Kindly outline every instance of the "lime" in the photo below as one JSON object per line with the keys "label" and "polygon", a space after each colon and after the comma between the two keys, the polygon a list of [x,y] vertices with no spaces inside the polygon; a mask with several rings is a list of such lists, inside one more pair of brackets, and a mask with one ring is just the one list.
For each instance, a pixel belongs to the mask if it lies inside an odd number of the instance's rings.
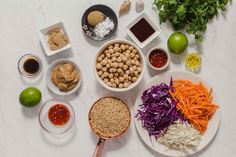
{"label": "lime", "polygon": [[188,38],[186,37],[187,36],[179,32],[176,32],[174,33],[169,37],[167,45],[168,45],[168,48],[172,53],[179,54],[185,51],[185,50],[188,46]]}
{"label": "lime", "polygon": [[41,100],[41,93],[37,88],[33,87],[28,87],[30,88],[27,88],[21,92],[20,97],[19,99],[21,104],[26,107],[33,107],[37,105]]}

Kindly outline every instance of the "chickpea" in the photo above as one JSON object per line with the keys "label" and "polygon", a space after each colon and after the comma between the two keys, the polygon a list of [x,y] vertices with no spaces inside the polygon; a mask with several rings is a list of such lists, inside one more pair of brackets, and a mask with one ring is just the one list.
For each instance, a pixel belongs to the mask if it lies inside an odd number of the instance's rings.
{"label": "chickpea", "polygon": [[120,45],[121,50],[125,51],[126,50],[126,46],[122,44],[121,47]]}
{"label": "chickpea", "polygon": [[127,66],[130,66],[131,65],[131,61],[128,60],[126,63]]}
{"label": "chickpea", "polygon": [[113,49],[110,49],[108,50],[110,54],[114,53]]}
{"label": "chickpea", "polygon": [[112,85],[113,88],[116,88],[117,86],[114,82]]}
{"label": "chickpea", "polygon": [[113,49],[113,45],[109,45],[111,46],[108,46],[108,49]]}
{"label": "chickpea", "polygon": [[132,47],[131,45],[129,48],[130,51],[133,51],[134,49],[133,45]]}
{"label": "chickpea", "polygon": [[119,51],[118,53],[117,51],[115,54],[116,57],[119,57],[120,55]]}
{"label": "chickpea", "polygon": [[126,50],[126,53],[130,54],[132,52],[130,50]]}
{"label": "chickpea", "polygon": [[135,71],[134,74],[137,78],[139,75],[138,71]]}
{"label": "chickpea", "polygon": [[130,46],[129,45],[125,45],[127,50],[128,49],[129,49]]}
{"label": "chickpea", "polygon": [[124,71],[120,68],[118,68],[117,72],[120,73],[122,73]]}
{"label": "chickpea", "polygon": [[98,71],[98,75],[101,76],[103,73],[103,71]]}
{"label": "chickpea", "polygon": [[130,58],[130,54],[128,53],[125,54],[125,55],[127,58],[128,60]]}
{"label": "chickpea", "polygon": [[117,44],[115,44],[115,47],[119,47],[120,46],[117,42]]}
{"label": "chickpea", "polygon": [[112,87],[112,83],[110,82],[105,83],[110,87]]}
{"label": "chickpea", "polygon": [[120,82],[117,78],[115,81],[116,86],[117,84],[118,86]]}
{"label": "chickpea", "polygon": [[140,59],[140,56],[137,54],[134,56],[138,59]]}
{"label": "chickpea", "polygon": [[129,70],[131,74],[135,72],[133,71],[135,71],[133,67],[130,67]]}
{"label": "chickpea", "polygon": [[140,74],[142,71],[142,67],[138,67],[137,70]]}
{"label": "chickpea", "polygon": [[105,79],[106,78],[107,78],[109,74],[108,72],[104,72],[103,74]]}
{"label": "chickpea", "polygon": [[107,63],[107,59],[103,59],[105,60],[101,60],[103,61],[101,62],[104,67]]}
{"label": "chickpea", "polygon": [[112,61],[114,62],[118,59],[116,57],[112,57]]}
{"label": "chickpea", "polygon": [[100,62],[102,61],[102,58],[100,57],[98,57],[97,61]]}
{"label": "chickpea", "polygon": [[118,67],[121,68],[123,68],[123,63],[119,63]]}
{"label": "chickpea", "polygon": [[135,60],[131,60],[131,64],[134,65],[135,65],[136,60],[135,62]]}
{"label": "chickpea", "polygon": [[134,65],[133,68],[135,72],[137,70],[137,66]]}
{"label": "chickpea", "polygon": [[104,78],[104,74],[102,74],[101,77],[102,81]]}
{"label": "chickpea", "polygon": [[109,64],[113,63],[112,62],[111,58],[110,60],[109,58],[107,62],[109,63],[107,64]]}
{"label": "chickpea", "polygon": [[121,82],[119,85],[119,88],[123,88],[124,86]]}
{"label": "chickpea", "polygon": [[114,52],[118,52],[119,51],[119,47],[114,47],[113,51],[114,49]]}
{"label": "chickpea", "polygon": [[114,76],[117,77],[119,76],[119,73],[115,72]]}
{"label": "chickpea", "polygon": [[106,77],[104,80],[105,83],[109,82],[109,81]]}
{"label": "chickpea", "polygon": [[131,53],[130,56],[132,59],[135,58],[135,54],[133,53]]}
{"label": "chickpea", "polygon": [[132,77],[132,82],[133,82],[137,81],[137,77]]}
{"label": "chickpea", "polygon": [[123,58],[124,56],[123,52],[122,54],[121,52],[120,57]]}
{"label": "chickpea", "polygon": [[127,70],[124,72],[128,75],[131,73],[129,72],[131,71]]}
{"label": "chickpea", "polygon": [[136,61],[135,64],[137,67],[140,66],[140,62],[138,61]]}
{"label": "chickpea", "polygon": [[127,78],[129,78],[127,74],[124,74],[124,79],[127,80],[129,79]]}
{"label": "chickpea", "polygon": [[117,60],[117,62],[122,62],[122,58],[120,57],[118,57]]}
{"label": "chickpea", "polygon": [[113,74],[111,72],[108,76],[109,79],[112,79],[113,78]]}
{"label": "chickpea", "polygon": [[119,81],[122,82],[124,82],[124,77],[119,77]]}
{"label": "chickpea", "polygon": [[116,81],[112,78],[111,80],[110,78],[110,82],[113,83]]}
{"label": "chickpea", "polygon": [[125,55],[123,58],[122,56],[122,61],[126,62],[128,59]]}
{"label": "chickpea", "polygon": [[136,51],[138,50],[134,49],[133,48],[132,53],[136,54],[138,52]]}
{"label": "chickpea", "polygon": [[100,56],[102,59],[106,56],[102,53]]}
{"label": "chickpea", "polygon": [[111,58],[111,54],[110,53],[106,53],[106,57],[109,58]]}
{"label": "chickpea", "polygon": [[123,65],[123,69],[126,70],[128,69],[128,67],[125,63],[125,65]]}
{"label": "chickpea", "polygon": [[103,72],[106,72],[107,70],[106,66],[105,68],[104,66],[102,69]]}
{"label": "chickpea", "polygon": [[125,82],[124,84],[124,88],[125,88],[129,87],[129,83]]}
{"label": "chickpea", "polygon": [[117,68],[118,67],[118,63],[116,62],[113,63],[114,68]]}
{"label": "chickpea", "polygon": [[99,63],[97,63],[96,67],[97,69],[101,69],[102,67],[103,66]]}
{"label": "chickpea", "polygon": [[113,68],[113,73],[116,73],[117,71],[117,69],[115,68]]}
{"label": "chickpea", "polygon": [[109,69],[111,67],[110,64],[106,64],[106,68]]}
{"label": "chickpea", "polygon": [[104,51],[105,55],[106,55],[110,52],[107,50]]}

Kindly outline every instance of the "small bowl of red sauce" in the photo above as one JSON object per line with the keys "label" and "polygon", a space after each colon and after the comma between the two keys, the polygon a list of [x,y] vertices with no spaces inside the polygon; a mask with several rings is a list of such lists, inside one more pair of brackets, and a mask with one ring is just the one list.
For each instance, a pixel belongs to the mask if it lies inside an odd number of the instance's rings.
{"label": "small bowl of red sauce", "polygon": [[167,51],[161,48],[154,48],[150,50],[147,56],[147,60],[148,64],[152,69],[160,71],[166,69],[169,65],[170,61],[170,57]]}
{"label": "small bowl of red sauce", "polygon": [[57,134],[63,134],[70,130],[72,127],[74,123],[75,119],[75,115],[73,107],[67,102],[59,101],[61,100],[52,99],[47,101],[46,101],[44,105],[41,108],[39,114],[39,121],[42,128],[47,132]]}

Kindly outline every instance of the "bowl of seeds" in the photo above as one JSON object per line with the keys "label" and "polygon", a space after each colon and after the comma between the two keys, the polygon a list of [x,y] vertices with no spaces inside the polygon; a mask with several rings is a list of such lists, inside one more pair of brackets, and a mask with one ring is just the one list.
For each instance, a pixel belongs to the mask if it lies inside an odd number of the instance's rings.
{"label": "bowl of seeds", "polygon": [[133,88],[139,84],[143,77],[144,71],[144,65],[143,67],[144,60],[144,56],[141,50],[134,44],[126,40],[122,40],[116,39],[117,40],[112,40],[102,45],[97,54],[94,67],[95,75],[99,83],[105,88],[112,91],[117,92],[122,92],[127,91]]}

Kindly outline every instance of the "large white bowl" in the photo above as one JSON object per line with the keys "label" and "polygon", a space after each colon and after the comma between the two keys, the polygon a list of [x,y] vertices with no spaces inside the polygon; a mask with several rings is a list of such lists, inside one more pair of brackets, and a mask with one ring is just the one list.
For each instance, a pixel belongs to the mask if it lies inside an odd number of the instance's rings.
{"label": "large white bowl", "polygon": [[[145,69],[144,62],[145,64],[145,58],[141,50],[133,43],[129,41],[121,39],[114,39],[116,40],[112,40],[102,45],[99,50],[96,56],[94,63],[94,72],[97,79],[100,84],[105,88],[111,91],[118,92],[124,92],[132,89],[138,85],[141,81],[142,80]],[[140,61],[142,65],[142,71],[139,76],[136,82],[132,83],[128,88],[116,88],[110,87],[104,83],[104,82],[99,76],[97,72],[96,65],[98,56],[110,45],[112,44],[116,44],[117,43],[121,44],[119,43],[127,44],[132,46],[137,50],[139,55],[140,55]]]}
{"label": "large white bowl", "polygon": [[[74,61],[66,59],[61,59],[57,60],[50,64],[47,70],[46,75],[46,82],[49,89],[56,94],[59,95],[65,96],[66,95],[70,95],[76,92],[79,88],[81,84],[82,80],[80,68],[78,66]],[[62,64],[63,63],[71,63],[76,68],[80,75],[80,77],[79,81],[75,87],[71,90],[67,92],[63,92],[58,89],[59,88],[55,86],[51,80],[51,73],[54,67],[58,65],[58,64]]]}

